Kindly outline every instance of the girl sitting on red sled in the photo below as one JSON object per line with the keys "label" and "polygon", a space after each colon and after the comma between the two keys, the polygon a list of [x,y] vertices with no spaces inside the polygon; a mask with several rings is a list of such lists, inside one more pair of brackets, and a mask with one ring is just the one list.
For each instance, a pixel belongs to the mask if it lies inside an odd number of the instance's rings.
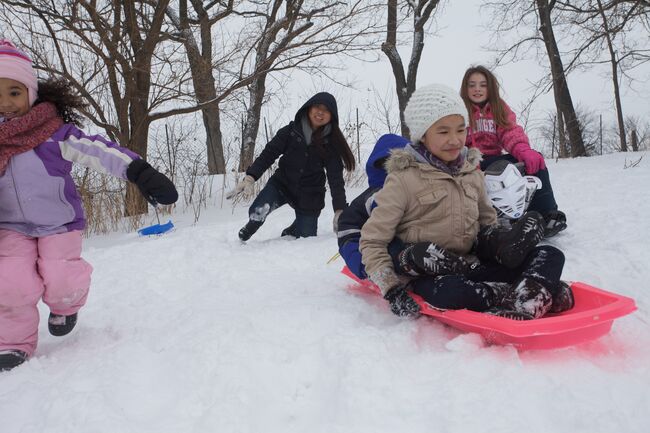
{"label": "girl sitting on red sled", "polygon": [[[465,149],[467,113],[459,95],[447,86],[431,85],[419,89],[412,95],[405,112],[405,120],[411,132],[412,142],[403,149],[393,151],[386,164],[388,174],[384,186],[375,196],[376,206],[361,231],[360,248],[367,275],[379,288],[395,314],[402,316],[416,316],[419,312],[419,306],[408,293],[409,289],[437,308],[483,311],[519,320],[539,318],[548,312],[558,312],[572,307],[573,299],[568,285],[560,281],[565,256],[560,250],[551,246],[536,246],[544,234],[544,219],[538,212],[525,213],[508,231],[496,226],[496,213],[486,194],[483,173],[476,169],[481,157],[477,149]],[[406,244],[397,252],[387,247],[395,237]]]}

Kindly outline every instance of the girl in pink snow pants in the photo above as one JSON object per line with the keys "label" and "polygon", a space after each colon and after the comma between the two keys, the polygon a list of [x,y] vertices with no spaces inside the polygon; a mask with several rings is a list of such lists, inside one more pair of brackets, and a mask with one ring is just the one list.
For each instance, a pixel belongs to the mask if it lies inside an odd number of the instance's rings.
{"label": "girl in pink snow pants", "polygon": [[49,306],[53,316],[64,316],[63,323],[66,316],[74,315],[85,303],[88,293],[92,269],[91,265],[81,258],[81,231],[74,231],[42,237],[32,237],[10,230],[0,229],[0,306],[0,351],[10,349],[22,351],[28,356],[34,352],[37,342],[37,331],[39,320],[37,304],[41,298]]}
{"label": "girl in pink snow pants", "polygon": [[73,162],[135,183],[150,203],[173,204],[178,196],[173,183],[133,152],[99,136],[86,135],[78,128],[81,118],[75,111],[85,105],[64,80],[38,81],[30,58],[8,41],[0,39],[0,371],[11,369],[21,364],[33,354],[37,345],[39,316],[37,305],[41,298],[51,308],[47,326],[51,334],[58,336],[67,335],[76,324],[78,311],[85,304],[89,289],[92,267],[81,258],[81,235],[85,222],[81,199],[70,174]]}

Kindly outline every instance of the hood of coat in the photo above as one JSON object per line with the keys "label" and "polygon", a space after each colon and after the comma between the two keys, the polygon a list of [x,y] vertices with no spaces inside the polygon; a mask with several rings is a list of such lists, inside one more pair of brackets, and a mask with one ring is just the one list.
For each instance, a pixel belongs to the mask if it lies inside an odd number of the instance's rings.
{"label": "hood of coat", "polygon": [[300,125],[302,117],[307,115],[307,109],[313,105],[322,104],[326,106],[330,112],[332,117],[331,123],[338,125],[339,120],[338,115],[337,104],[336,100],[332,94],[325,92],[320,92],[311,97],[297,112],[295,116],[295,120],[296,124]]}
{"label": "hood of coat", "polygon": [[[391,155],[385,165],[387,172],[390,173],[400,171],[405,169],[423,164],[418,158],[418,154],[413,150],[409,150],[410,146],[403,149],[395,149],[391,150]],[[460,172],[468,172],[476,169],[482,159],[482,154],[477,148],[468,148],[465,162]]]}
{"label": "hood of coat", "polygon": [[409,142],[408,140],[400,136],[393,134],[386,134],[379,138],[368,159],[366,165],[366,172],[367,174],[369,187],[375,188],[383,186],[387,173],[384,166],[385,161],[378,163],[379,160],[387,159],[390,155],[391,149],[403,149]]}

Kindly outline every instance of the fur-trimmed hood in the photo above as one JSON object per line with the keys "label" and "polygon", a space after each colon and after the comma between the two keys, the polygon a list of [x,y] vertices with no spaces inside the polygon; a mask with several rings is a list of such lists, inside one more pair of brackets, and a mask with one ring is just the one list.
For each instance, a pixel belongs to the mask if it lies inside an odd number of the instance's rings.
{"label": "fur-trimmed hood", "polygon": [[[404,149],[391,149],[391,155],[385,165],[387,172],[390,173],[407,169],[407,168],[423,162],[418,161],[416,150],[407,145]],[[460,172],[465,172],[475,170],[478,165],[482,160],[482,154],[477,148],[468,148],[465,162]]]}
{"label": "fur-trimmed hood", "polygon": [[396,277],[393,260],[388,252],[388,244],[397,237],[404,243],[434,242],[439,246],[458,255],[469,254],[481,226],[496,224],[496,213],[485,191],[484,176],[477,166],[481,155],[476,149],[468,149],[465,162],[457,176],[453,176],[424,160],[410,145],[401,150],[394,150],[386,165],[389,173],[383,188],[374,195],[376,205],[370,217],[362,226],[360,248],[366,272],[380,287],[384,295],[397,281],[391,281],[391,276]]}

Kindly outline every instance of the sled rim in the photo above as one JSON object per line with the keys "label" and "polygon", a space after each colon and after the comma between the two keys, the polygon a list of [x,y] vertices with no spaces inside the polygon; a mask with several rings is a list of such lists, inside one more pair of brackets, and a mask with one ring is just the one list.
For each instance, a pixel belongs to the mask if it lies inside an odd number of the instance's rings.
{"label": "sled rim", "polygon": [[[488,344],[511,345],[520,350],[552,349],[572,346],[599,338],[610,332],[614,320],[634,312],[637,308],[633,299],[580,282],[574,282],[570,284],[577,302],[574,308],[565,312],[529,321],[519,321],[468,310],[439,310],[429,305],[418,295],[411,293],[411,295],[422,308],[422,314],[436,319],[440,322],[465,332],[478,333]],[[371,281],[358,279],[348,268],[344,267],[341,272],[354,280],[366,290],[378,293],[378,289]]]}

